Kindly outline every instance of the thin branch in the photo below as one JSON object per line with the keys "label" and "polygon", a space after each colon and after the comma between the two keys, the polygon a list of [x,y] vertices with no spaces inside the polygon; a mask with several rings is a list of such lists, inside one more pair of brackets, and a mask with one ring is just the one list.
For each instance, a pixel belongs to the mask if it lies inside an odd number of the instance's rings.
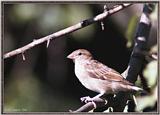
{"label": "thin branch", "polygon": [[[111,9],[98,15],[93,18],[82,21],[74,25],[59,31],[49,35],[45,37],[39,38],[41,39],[33,40],[34,41],[22,47],[12,51],[5,54],[4,53],[4,57],[3,55],[4,59],[20,54],[21,54],[30,49],[44,42],[46,42],[51,40],[62,36],[70,33],[85,27],[98,21],[102,20],[107,17],[125,8],[130,6],[132,4],[121,4],[123,5],[118,5],[118,6]],[[49,44],[49,41],[47,44],[47,48]]]}
{"label": "thin branch", "polygon": [[99,98],[94,99],[92,102],[89,102],[84,105],[78,109],[74,111],[70,111],[73,112],[86,112],[90,111],[99,107],[102,107],[106,105],[107,103],[107,101],[103,99]]}

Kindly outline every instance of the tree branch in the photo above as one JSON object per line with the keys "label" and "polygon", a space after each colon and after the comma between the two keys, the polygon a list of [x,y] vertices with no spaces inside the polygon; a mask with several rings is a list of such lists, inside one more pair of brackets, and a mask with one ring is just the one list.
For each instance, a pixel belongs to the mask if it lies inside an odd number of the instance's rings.
{"label": "tree branch", "polygon": [[95,98],[93,102],[89,102],[84,105],[78,109],[74,111],[70,111],[73,112],[86,112],[90,111],[99,107],[102,107],[106,105],[107,103],[107,101],[103,99],[99,98],[96,98],[96,100]]}
{"label": "tree branch", "polygon": [[24,52],[44,42],[47,42],[47,48],[49,44],[49,43],[51,40],[65,35],[80,29],[85,27],[98,21],[102,20],[107,17],[127,7],[131,5],[132,4],[121,4],[123,5],[119,5],[113,8],[98,15],[93,18],[88,19],[80,22],[74,25],[59,31],[49,35],[45,37],[43,37],[39,39],[33,40],[33,42],[29,43],[29,44],[17,49],[12,51],[5,54],[4,55],[3,57],[4,59],[9,58],[16,55],[20,54],[24,54]]}
{"label": "tree branch", "polygon": [[[137,32],[135,38],[135,45],[133,49],[131,57],[129,62],[128,67],[126,71],[126,79],[131,82],[134,83],[136,82],[138,75],[141,71],[141,69],[143,66],[144,61],[145,57],[144,53],[142,53],[147,51],[147,43],[151,26],[151,21],[149,16],[152,11],[154,10],[155,4],[144,4],[143,11],[143,12],[140,19],[139,26],[137,30]],[[113,107],[113,109],[115,112],[119,112],[123,111],[126,105],[128,98],[129,95],[131,95],[127,93],[121,94],[119,93],[116,97],[118,101],[118,105],[117,107]],[[116,105],[117,102],[116,102],[112,105]]]}

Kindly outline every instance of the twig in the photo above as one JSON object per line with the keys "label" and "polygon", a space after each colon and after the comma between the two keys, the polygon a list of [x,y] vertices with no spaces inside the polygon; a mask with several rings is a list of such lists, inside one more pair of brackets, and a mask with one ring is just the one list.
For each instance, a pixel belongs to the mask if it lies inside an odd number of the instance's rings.
{"label": "twig", "polygon": [[4,53],[4,57],[3,55],[4,59],[20,54],[21,54],[30,49],[44,42],[48,42],[47,45],[48,48],[49,42],[50,40],[60,37],[67,34],[75,31],[85,27],[98,21],[102,20],[108,16],[109,16],[125,8],[130,6],[132,4],[124,4],[120,5],[107,11],[102,13],[98,15],[93,18],[82,21],[74,25],[59,31],[49,35],[45,37],[39,38],[41,39],[33,40],[33,42],[29,43],[29,44],[17,49],[12,51],[5,54]]}
{"label": "twig", "polygon": [[87,112],[91,110],[96,109],[98,107],[102,107],[106,105],[107,103],[107,101],[106,100],[99,98],[94,99],[92,102],[89,102],[84,105],[78,109],[74,111],[71,112]]}

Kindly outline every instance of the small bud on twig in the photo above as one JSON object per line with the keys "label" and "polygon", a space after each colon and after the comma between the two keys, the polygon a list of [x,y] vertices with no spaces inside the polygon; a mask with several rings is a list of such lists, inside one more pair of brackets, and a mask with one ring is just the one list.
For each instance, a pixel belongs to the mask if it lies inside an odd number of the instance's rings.
{"label": "small bud on twig", "polygon": [[24,53],[22,53],[22,57],[23,61],[25,61],[25,57]]}
{"label": "small bud on twig", "polygon": [[103,21],[101,21],[101,26],[103,32],[104,29],[104,25]]}
{"label": "small bud on twig", "polygon": [[47,46],[46,47],[48,48],[50,42],[50,38],[48,41],[47,39]]}
{"label": "small bud on twig", "polygon": [[[101,26],[103,32],[104,29],[104,23],[105,22],[101,21]],[[104,12],[108,11],[107,6],[108,5],[104,5]]]}

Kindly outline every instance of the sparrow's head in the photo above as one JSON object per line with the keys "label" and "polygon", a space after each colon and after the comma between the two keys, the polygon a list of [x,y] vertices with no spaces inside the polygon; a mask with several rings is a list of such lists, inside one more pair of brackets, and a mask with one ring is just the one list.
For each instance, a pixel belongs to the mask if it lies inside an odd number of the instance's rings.
{"label": "sparrow's head", "polygon": [[88,51],[84,49],[79,49],[72,52],[72,53],[67,56],[67,58],[74,60],[79,59],[91,59],[92,58],[92,54]]}

